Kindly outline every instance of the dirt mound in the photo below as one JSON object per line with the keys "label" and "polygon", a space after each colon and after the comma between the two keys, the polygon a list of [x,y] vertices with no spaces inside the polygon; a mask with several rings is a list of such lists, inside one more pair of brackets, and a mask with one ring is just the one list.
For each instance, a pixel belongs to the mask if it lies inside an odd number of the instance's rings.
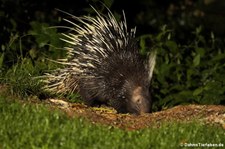
{"label": "dirt mound", "polygon": [[209,124],[215,124],[221,126],[225,129],[225,106],[219,105],[182,105],[158,112],[140,115],[122,114],[117,114],[115,110],[111,108],[105,107],[98,108],[90,107],[85,106],[87,105],[79,104],[69,103],[62,100],[54,99],[50,99],[46,101],[55,107],[59,108],[66,112],[70,116],[80,117],[84,118],[93,123],[108,125],[128,130],[133,130],[140,129],[153,126],[160,126],[164,121],[171,122],[177,121],[178,122],[189,122],[194,121],[203,122]]}

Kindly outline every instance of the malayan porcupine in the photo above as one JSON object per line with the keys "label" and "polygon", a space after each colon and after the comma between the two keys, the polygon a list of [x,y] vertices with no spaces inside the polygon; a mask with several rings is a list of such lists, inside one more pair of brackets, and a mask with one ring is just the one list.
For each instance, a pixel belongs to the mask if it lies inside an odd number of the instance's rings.
{"label": "malayan porcupine", "polygon": [[97,15],[95,18],[89,16],[77,17],[67,13],[69,15],[74,19],[74,21],[63,19],[72,25],[72,27],[64,26],[64,28],[70,29],[70,33],[64,34],[63,41],[67,42],[70,46],[64,48],[68,51],[67,53],[67,58],[58,60],[58,63],[65,65],[65,67],[54,71],[51,73],[46,73],[44,77],[44,81],[46,84],[45,89],[55,93],[59,93],[78,92],[86,104],[91,105],[102,103],[114,107],[118,112],[125,113],[133,113],[137,114],[150,112],[151,108],[152,100],[150,96],[150,81],[151,81],[156,58],[156,52],[153,51],[149,53],[148,58],[144,58],[139,52],[135,35],[136,28],[131,29],[131,31],[127,31],[127,25],[125,15],[123,12],[123,21],[118,22],[109,9],[107,15],[103,15],[101,14],[93,8]]}

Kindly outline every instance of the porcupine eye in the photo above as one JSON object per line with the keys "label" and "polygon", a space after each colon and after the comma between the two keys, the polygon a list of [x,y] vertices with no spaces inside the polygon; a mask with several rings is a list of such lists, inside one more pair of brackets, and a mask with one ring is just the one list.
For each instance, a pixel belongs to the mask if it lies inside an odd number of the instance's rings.
{"label": "porcupine eye", "polygon": [[137,104],[141,104],[141,99],[139,97],[136,101]]}

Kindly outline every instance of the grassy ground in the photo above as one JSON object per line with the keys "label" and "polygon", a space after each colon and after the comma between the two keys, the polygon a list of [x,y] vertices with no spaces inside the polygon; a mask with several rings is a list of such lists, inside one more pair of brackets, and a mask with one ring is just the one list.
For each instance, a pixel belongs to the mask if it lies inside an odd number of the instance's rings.
{"label": "grassy ground", "polygon": [[88,148],[92,149],[97,148],[108,149],[106,148],[125,149],[134,149],[163,148],[181,148],[182,143],[188,143],[184,145],[196,145],[208,143],[222,145],[219,143],[224,143],[225,137],[224,130],[221,128],[201,125],[196,123],[186,124],[180,124],[176,123],[172,124],[166,124],[159,128],[151,128],[143,130],[133,131],[126,131],[110,127],[91,124],[81,119],[75,118],[70,118],[58,111],[53,111],[42,105],[31,105],[26,103],[22,103],[15,100],[10,100],[6,97],[0,96],[0,148],[5,149],[15,149],[48,148],[54,149],[55,148],[71,149],[84,148]]}

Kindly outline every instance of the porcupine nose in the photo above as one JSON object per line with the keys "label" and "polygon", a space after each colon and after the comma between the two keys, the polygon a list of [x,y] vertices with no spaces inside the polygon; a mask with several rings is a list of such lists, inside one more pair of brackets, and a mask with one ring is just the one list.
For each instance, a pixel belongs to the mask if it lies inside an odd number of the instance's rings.
{"label": "porcupine nose", "polygon": [[143,115],[145,113],[149,113],[150,111],[150,107],[149,100],[145,98],[141,97],[143,98],[138,99],[137,103],[139,107],[139,109],[138,114]]}

